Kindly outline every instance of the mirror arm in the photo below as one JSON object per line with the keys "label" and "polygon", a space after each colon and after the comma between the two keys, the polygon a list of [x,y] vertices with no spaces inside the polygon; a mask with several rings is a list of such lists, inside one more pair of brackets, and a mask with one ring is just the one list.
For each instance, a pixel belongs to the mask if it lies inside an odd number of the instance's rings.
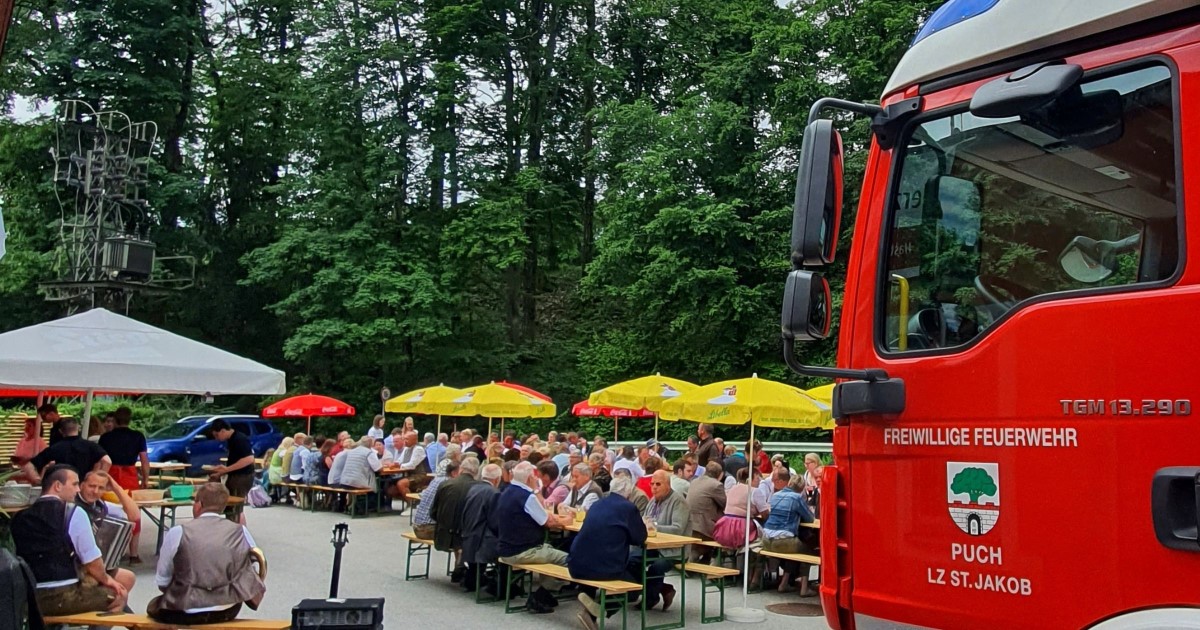
{"label": "mirror arm", "polygon": [[833,98],[823,98],[816,101],[810,109],[808,124],[814,123],[823,109],[837,109],[862,115],[871,118],[871,128],[881,149],[889,150],[895,145],[900,130],[909,118],[919,113],[922,103],[922,97],[916,96],[893,103],[885,107]]}
{"label": "mirror arm", "polygon": [[867,116],[872,118],[880,114],[884,111],[880,106],[827,97],[817,100],[810,109],[808,124],[811,124],[818,119],[821,111],[827,108],[838,109]]}
{"label": "mirror arm", "polygon": [[884,369],[872,368],[863,370],[835,368],[805,365],[800,363],[796,357],[794,351],[795,340],[784,338],[784,360],[790,369],[799,374],[807,376],[827,378],[855,379],[870,382],[875,382],[888,380],[888,374]]}

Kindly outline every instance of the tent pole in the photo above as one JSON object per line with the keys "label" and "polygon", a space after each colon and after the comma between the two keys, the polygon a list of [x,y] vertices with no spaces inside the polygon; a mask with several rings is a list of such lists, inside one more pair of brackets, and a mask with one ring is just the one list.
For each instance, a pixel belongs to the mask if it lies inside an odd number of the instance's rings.
{"label": "tent pole", "polygon": [[94,390],[90,388],[86,390],[85,403],[80,424],[82,428],[82,435],[85,440],[89,437],[88,433],[89,433],[91,413],[94,395]]}

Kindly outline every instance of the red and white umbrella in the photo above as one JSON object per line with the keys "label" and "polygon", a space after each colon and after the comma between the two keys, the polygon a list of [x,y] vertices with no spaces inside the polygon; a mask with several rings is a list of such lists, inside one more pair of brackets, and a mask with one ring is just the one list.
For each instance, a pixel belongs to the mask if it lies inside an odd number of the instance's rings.
{"label": "red and white umbrella", "polygon": [[617,407],[601,406],[592,406],[586,399],[575,404],[572,408],[572,414],[581,417],[609,417],[614,418],[614,441],[618,439],[618,428],[619,418],[650,418],[655,416],[654,412],[644,409],[629,409]]}
{"label": "red and white umbrella", "polygon": [[311,432],[311,420],[313,416],[324,417],[353,416],[356,412],[354,407],[342,401],[326,396],[311,394],[306,394],[283,399],[263,409],[261,415],[265,418],[296,418],[303,417],[307,418],[306,432]]}

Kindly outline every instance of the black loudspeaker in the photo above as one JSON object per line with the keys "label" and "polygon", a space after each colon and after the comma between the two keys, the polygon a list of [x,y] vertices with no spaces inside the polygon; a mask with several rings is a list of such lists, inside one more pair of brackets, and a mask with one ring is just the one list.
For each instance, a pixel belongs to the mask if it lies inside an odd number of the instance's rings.
{"label": "black loudspeaker", "polygon": [[318,629],[325,630],[381,630],[383,626],[384,598],[368,598],[364,599],[304,599],[292,609],[292,630]]}

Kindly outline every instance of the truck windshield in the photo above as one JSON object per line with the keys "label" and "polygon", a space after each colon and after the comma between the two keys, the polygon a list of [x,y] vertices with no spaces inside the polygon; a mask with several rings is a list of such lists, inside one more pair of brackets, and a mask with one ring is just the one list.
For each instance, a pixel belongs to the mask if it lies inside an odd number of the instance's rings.
{"label": "truck windshield", "polygon": [[1172,276],[1178,263],[1178,239],[1175,130],[1171,71],[1156,64],[1088,80],[1050,106],[1018,118],[979,118],[957,107],[953,113],[922,120],[909,133],[893,183],[883,321],[881,345],[893,352],[948,348],[968,343],[1023,300],[1063,292],[1161,281]]}

